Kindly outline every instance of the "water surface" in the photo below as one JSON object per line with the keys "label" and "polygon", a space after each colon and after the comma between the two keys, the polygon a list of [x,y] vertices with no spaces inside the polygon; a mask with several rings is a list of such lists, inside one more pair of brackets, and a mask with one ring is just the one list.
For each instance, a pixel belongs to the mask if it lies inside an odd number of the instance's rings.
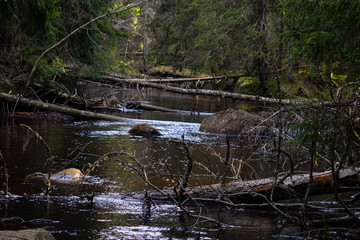
{"label": "water surface", "polygon": [[[144,90],[124,89],[115,93],[119,99],[143,100],[154,105],[187,111],[187,114],[121,110],[117,114],[131,119],[123,122],[72,120],[68,121],[2,117],[0,128],[0,149],[6,162],[9,175],[9,190],[13,195],[7,198],[0,196],[0,218],[5,219],[20,217],[24,222],[0,222],[0,229],[14,229],[43,227],[47,229],[58,239],[184,239],[188,238],[213,239],[274,239],[292,237],[305,240],[307,232],[295,226],[282,224],[281,219],[274,211],[220,207],[216,205],[197,205],[189,206],[190,212],[221,220],[227,224],[220,228],[212,223],[201,223],[201,219],[191,218],[174,204],[169,202],[154,202],[148,210],[141,200],[133,198],[130,193],[144,191],[145,184],[138,174],[116,160],[105,160],[98,164],[82,184],[75,186],[57,185],[50,193],[49,197],[44,196],[45,185],[40,181],[26,181],[26,176],[36,172],[47,173],[50,165],[44,146],[38,141],[31,139],[26,149],[22,147],[27,135],[20,123],[26,124],[43,137],[51,150],[51,154],[55,157],[52,167],[54,171],[70,167],[75,167],[85,171],[103,155],[109,152],[125,151],[133,155],[146,169],[150,181],[160,188],[173,186],[184,172],[187,159],[182,145],[171,140],[185,139],[191,149],[194,161],[210,168],[215,173],[222,172],[221,159],[225,157],[225,136],[221,136],[199,132],[200,123],[203,118],[214,112],[231,107],[255,111],[259,107],[251,104],[216,98],[185,96],[177,94],[165,93],[155,90]],[[240,176],[243,180],[271,176],[273,161],[250,161],[243,168]],[[236,139],[231,139],[231,153],[234,166],[241,160],[245,161],[256,153],[246,143]],[[132,136],[127,133],[133,125],[144,121],[159,129],[163,136],[153,138]],[[191,185],[206,184],[214,182],[199,165],[194,165],[193,173],[198,176],[190,181]],[[86,95],[101,96],[111,90],[100,87],[92,87],[83,90]],[[86,146],[80,156],[78,150]],[[228,171],[229,176],[234,172]]]}

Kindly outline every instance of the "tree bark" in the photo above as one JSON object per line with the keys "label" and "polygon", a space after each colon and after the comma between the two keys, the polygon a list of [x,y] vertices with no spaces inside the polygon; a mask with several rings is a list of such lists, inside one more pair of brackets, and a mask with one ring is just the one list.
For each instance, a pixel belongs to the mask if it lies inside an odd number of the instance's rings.
{"label": "tree bark", "polygon": [[258,52],[258,56],[256,60],[256,65],[260,81],[260,84],[262,89],[264,93],[267,93],[268,89],[268,85],[267,72],[267,50],[266,27],[266,16],[267,0],[258,0],[255,2],[256,6],[256,14],[258,19],[257,20],[257,32],[259,36],[258,37],[257,42],[259,50]]}
{"label": "tree bark", "polygon": [[20,106],[33,109],[37,109],[47,111],[54,111],[73,116],[83,118],[98,119],[103,120],[116,121],[120,121],[131,120],[128,119],[111,115],[98,113],[87,111],[80,110],[68,107],[51,104],[25,98],[4,93],[0,93],[0,101],[6,102],[14,104],[14,108],[19,105]]}
{"label": "tree bark", "polygon": [[[220,200],[231,200],[232,203],[263,203],[267,201],[273,188],[273,196],[274,200],[284,200],[294,198],[303,197],[306,192],[309,179],[309,174],[299,174],[288,178],[281,182],[274,184],[274,178],[270,178],[246,181],[236,181],[225,184],[216,184],[191,188],[190,186],[186,190],[185,195],[194,199],[201,199],[204,201],[213,201],[217,199],[221,196]],[[319,173],[314,173],[310,195],[318,195],[322,194],[333,193],[333,180],[331,171]],[[360,168],[351,169],[349,168],[340,171],[338,183],[343,186],[356,186],[360,183],[359,178],[359,174]],[[170,190],[164,190],[162,193],[154,192],[149,195],[155,200],[169,200],[174,193]]]}
{"label": "tree bark", "polygon": [[143,25],[144,29],[143,44],[143,49],[144,55],[143,55],[144,73],[146,74],[148,73],[147,58],[147,46],[148,38],[147,33],[148,15],[148,2],[145,3],[144,16],[144,23]]}
{"label": "tree bark", "polygon": [[[214,80],[220,79],[235,78],[250,76],[245,74],[241,74],[239,75],[220,76],[208,77],[202,77],[184,78],[179,78],[171,79],[173,78],[167,79],[169,78],[161,79],[123,79],[125,82],[126,80],[133,81],[135,80],[148,82],[155,83],[172,83],[191,82],[201,81]],[[108,76],[113,77],[117,77],[119,76],[113,75],[109,75]]]}
{"label": "tree bark", "polygon": [[[130,84],[136,84],[140,86],[155,88],[160,89],[166,91],[184,94],[197,95],[206,95],[219,97],[230,98],[237,100],[251,101],[254,102],[266,103],[277,104],[279,100],[276,98],[271,98],[254,95],[241,94],[215,90],[195,89],[188,89],[161,84],[150,82],[144,79],[124,79],[114,76],[103,75],[102,78],[105,80]],[[316,102],[309,100],[308,101],[304,100],[300,101],[283,99],[281,100],[282,104],[287,105],[301,105],[310,104],[313,106],[333,106],[334,104],[330,101]]]}

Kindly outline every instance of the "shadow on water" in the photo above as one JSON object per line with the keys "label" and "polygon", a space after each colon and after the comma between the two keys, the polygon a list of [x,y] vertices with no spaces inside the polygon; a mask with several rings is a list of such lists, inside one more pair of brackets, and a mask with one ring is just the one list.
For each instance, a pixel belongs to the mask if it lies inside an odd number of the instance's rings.
{"label": "shadow on water", "polygon": [[[159,174],[160,168],[166,165],[176,176],[182,172],[186,161],[183,149],[177,144],[170,141],[184,137],[193,151],[193,159],[205,165],[212,161],[214,168],[220,167],[215,164],[220,156],[225,156],[225,136],[218,136],[199,132],[200,121],[209,113],[232,107],[254,109],[258,108],[245,103],[240,103],[227,100],[177,95],[150,90],[141,92],[141,98],[154,105],[196,112],[196,114],[182,115],[172,113],[148,112],[120,112],[120,116],[131,117],[138,120],[126,122],[84,121],[61,121],[20,118],[2,118],[0,128],[0,149],[6,161],[10,182],[9,190],[13,195],[7,198],[1,195],[0,200],[0,229],[13,229],[42,227],[49,230],[57,239],[180,239],[188,238],[207,239],[270,239],[287,238],[306,239],[307,232],[295,226],[279,224],[278,217],[273,211],[247,210],[239,208],[228,208],[209,205],[201,206],[201,214],[223,221],[228,224],[221,229],[210,223],[199,224],[199,219],[190,218],[175,205],[170,203],[156,202],[145,212],[143,202],[129,196],[129,192],[144,190],[144,182],[132,171],[115,161],[102,161],[81,184],[75,186],[55,186],[48,198],[41,195],[45,186],[41,181],[35,182],[24,181],[26,176],[35,172],[47,173],[46,154],[43,145],[33,140],[29,142],[27,148],[23,150],[25,132],[20,123],[28,125],[40,134],[50,147],[55,159],[54,169],[59,170],[64,167],[74,167],[85,170],[100,156],[108,152],[124,150],[133,154],[148,169],[149,180],[160,188],[173,186],[174,182],[169,175]],[[163,135],[154,139],[132,136],[127,133],[133,125],[142,122],[148,122],[159,130]],[[271,163],[258,161],[248,168],[244,167],[243,179],[272,176]],[[245,159],[253,153],[251,149],[243,143],[233,141],[231,147],[233,160]],[[136,90],[127,89],[117,93],[119,99],[132,99],[140,93]],[[76,147],[91,142],[86,149],[85,154],[73,160],[75,154],[69,155]],[[97,88],[89,88],[85,94],[101,96],[109,89]],[[201,177],[190,182],[192,185],[213,183],[210,179]],[[195,166],[193,171],[198,173],[202,170]],[[198,213],[199,208],[194,207],[191,212]],[[252,169],[259,169],[256,173]]]}

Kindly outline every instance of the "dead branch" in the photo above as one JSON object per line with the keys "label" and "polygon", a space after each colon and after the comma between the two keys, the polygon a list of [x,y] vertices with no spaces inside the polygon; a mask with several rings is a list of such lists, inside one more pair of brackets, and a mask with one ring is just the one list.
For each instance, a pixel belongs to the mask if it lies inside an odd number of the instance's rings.
{"label": "dead branch", "polygon": [[6,196],[9,194],[9,177],[8,170],[6,164],[6,162],[2,154],[1,149],[0,152],[0,161],[2,165],[3,170],[1,172],[1,176],[2,174],[5,180],[4,187],[5,185],[5,190],[4,192]]}
{"label": "dead branch", "polygon": [[[51,182],[51,175],[55,157],[51,153],[51,149],[41,135],[32,129],[31,127],[24,124],[20,124],[20,126],[24,127],[28,132],[32,132],[31,133],[37,141],[40,141],[44,146],[46,150],[46,155],[47,153],[48,158],[45,163],[45,165],[48,164],[48,174],[46,183],[47,189],[45,190],[45,194],[48,196],[52,187]],[[26,144],[27,146],[27,143]]]}

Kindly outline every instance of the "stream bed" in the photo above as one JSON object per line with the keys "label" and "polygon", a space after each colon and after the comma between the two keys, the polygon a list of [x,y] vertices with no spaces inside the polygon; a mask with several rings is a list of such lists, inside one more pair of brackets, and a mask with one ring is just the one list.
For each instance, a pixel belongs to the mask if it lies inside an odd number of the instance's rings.
{"label": "stream bed", "polygon": [[[75,119],[69,120],[32,119],[26,117],[10,118],[2,117],[0,124],[0,149],[6,162],[9,176],[9,187],[10,197],[0,196],[0,229],[44,228],[51,232],[56,239],[225,239],[310,239],[318,234],[315,229],[311,234],[295,225],[287,224],[273,211],[222,207],[211,205],[189,206],[189,212],[198,214],[200,208],[202,215],[220,220],[227,224],[220,228],[212,223],[201,223],[201,219],[191,218],[177,206],[170,202],[152,202],[149,210],[145,209],[142,201],[132,197],[128,193],[141,192],[145,189],[144,181],[133,171],[116,161],[102,161],[81,184],[75,186],[59,185],[52,189],[48,197],[42,193],[46,186],[40,181],[27,181],[26,176],[38,172],[46,173],[49,168],[45,148],[41,143],[31,138],[25,150],[24,143],[27,139],[26,131],[19,123],[29,126],[43,137],[55,158],[52,168],[57,170],[70,167],[75,167],[85,171],[101,156],[109,152],[124,150],[134,155],[147,169],[150,182],[161,188],[174,186],[174,181],[169,175],[159,174],[160,169],[166,165],[174,175],[179,175],[183,172],[186,161],[184,150],[178,143],[169,140],[185,139],[191,149],[195,160],[205,165],[209,161],[214,162],[225,155],[226,145],[225,136],[221,136],[199,132],[200,124],[203,118],[214,112],[230,108],[258,111],[261,106],[243,102],[236,102],[226,99],[188,96],[163,92],[154,89],[139,91],[135,89],[111,90],[97,86],[88,87],[83,89],[85,95],[100,96],[111,91],[120,99],[142,100],[157,106],[187,111],[189,114],[137,111],[123,109],[115,114],[131,119],[123,122],[91,121]],[[271,176],[273,161],[252,163],[243,169],[242,178],[247,179]],[[130,136],[128,132],[134,124],[144,122],[149,123],[161,132],[162,136],[155,138],[149,138]],[[253,154],[252,149],[241,142],[233,141],[231,145],[232,158],[235,160],[246,159]],[[206,177],[193,180],[192,185],[208,184],[212,182]],[[77,156],[77,150],[86,145],[82,155]],[[193,171],[201,174],[200,168],[195,167]],[[350,239],[354,236],[346,236]]]}

